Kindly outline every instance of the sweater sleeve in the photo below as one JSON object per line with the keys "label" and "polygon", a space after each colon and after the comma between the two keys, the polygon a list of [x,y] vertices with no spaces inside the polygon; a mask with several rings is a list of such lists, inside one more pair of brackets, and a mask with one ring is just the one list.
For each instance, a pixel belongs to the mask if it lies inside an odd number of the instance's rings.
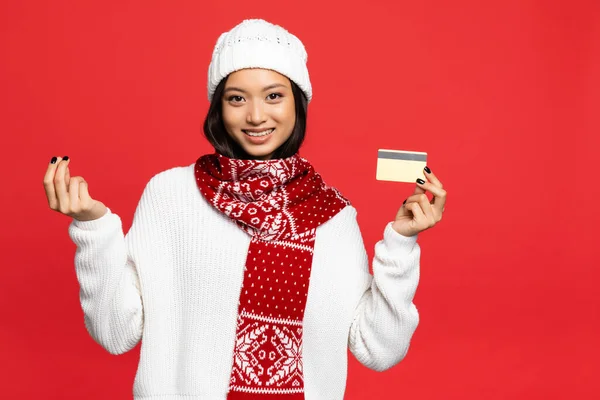
{"label": "sweater sleeve", "polygon": [[[383,371],[392,367],[401,361],[407,353],[412,336],[419,322],[419,315],[413,301],[419,278],[420,247],[417,241],[417,235],[408,238],[396,232],[392,227],[392,221],[385,226],[383,239],[376,244],[373,262],[373,276],[369,272],[368,259],[363,246],[355,246],[361,249],[361,268],[366,271],[367,289],[361,298],[355,310],[354,317],[349,333],[349,348],[360,363],[374,371]],[[356,236],[361,234],[356,225]],[[362,237],[354,239],[362,242]]]}
{"label": "sweater sleeve", "polygon": [[84,316],[85,327],[92,338],[111,354],[121,354],[133,349],[141,339],[144,321],[143,307],[139,276],[136,269],[138,261],[134,251],[141,241],[147,240],[150,234],[147,229],[153,210],[153,196],[150,190],[150,181],[143,193],[134,215],[133,223],[128,233],[124,237],[121,218],[108,208],[105,215],[95,220],[83,221],[73,219],[69,227],[69,236],[76,245],[75,262],[76,275],[80,286],[79,297]]}

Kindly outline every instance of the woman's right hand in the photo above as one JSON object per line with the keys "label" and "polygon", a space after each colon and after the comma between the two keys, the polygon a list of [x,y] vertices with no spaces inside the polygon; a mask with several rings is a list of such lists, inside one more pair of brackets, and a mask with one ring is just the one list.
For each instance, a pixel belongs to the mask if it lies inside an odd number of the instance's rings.
{"label": "woman's right hand", "polygon": [[66,158],[57,157],[57,163],[50,163],[47,170],[43,181],[49,205],[51,209],[71,217],[80,221],[86,221],[98,219],[106,214],[107,210],[106,206],[101,202],[91,198],[88,192],[88,184],[81,176],[70,177],[69,169],[70,159]]}

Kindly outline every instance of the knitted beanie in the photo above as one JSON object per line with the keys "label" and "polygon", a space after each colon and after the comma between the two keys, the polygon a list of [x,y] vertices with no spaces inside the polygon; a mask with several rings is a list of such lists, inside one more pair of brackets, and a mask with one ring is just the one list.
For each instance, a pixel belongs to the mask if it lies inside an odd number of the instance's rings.
{"label": "knitted beanie", "polygon": [[261,19],[246,19],[229,31],[221,34],[215,46],[208,72],[208,98],[210,102],[219,83],[232,72],[246,68],[263,68],[273,70],[287,77],[299,86],[310,103],[312,96],[312,90],[307,67],[307,54],[304,46],[298,38],[280,26],[273,24]]}

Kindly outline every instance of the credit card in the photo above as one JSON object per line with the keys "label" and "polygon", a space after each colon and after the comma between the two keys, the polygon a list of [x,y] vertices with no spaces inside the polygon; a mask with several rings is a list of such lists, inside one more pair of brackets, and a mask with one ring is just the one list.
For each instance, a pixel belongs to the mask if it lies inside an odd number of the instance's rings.
{"label": "credit card", "polygon": [[377,180],[398,182],[415,183],[418,177],[426,181],[423,169],[427,163],[427,153],[414,151],[400,150],[378,149],[378,156],[376,178]]}

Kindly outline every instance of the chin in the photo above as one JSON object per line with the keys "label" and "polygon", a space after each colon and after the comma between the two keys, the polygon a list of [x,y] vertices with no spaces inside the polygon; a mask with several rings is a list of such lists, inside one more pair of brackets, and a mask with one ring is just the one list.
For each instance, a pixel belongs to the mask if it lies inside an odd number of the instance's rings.
{"label": "chin", "polygon": [[251,157],[255,159],[270,159],[273,154],[276,150],[276,147],[275,149],[267,148],[269,149],[264,149],[250,148],[246,146],[243,146],[244,151]]}

